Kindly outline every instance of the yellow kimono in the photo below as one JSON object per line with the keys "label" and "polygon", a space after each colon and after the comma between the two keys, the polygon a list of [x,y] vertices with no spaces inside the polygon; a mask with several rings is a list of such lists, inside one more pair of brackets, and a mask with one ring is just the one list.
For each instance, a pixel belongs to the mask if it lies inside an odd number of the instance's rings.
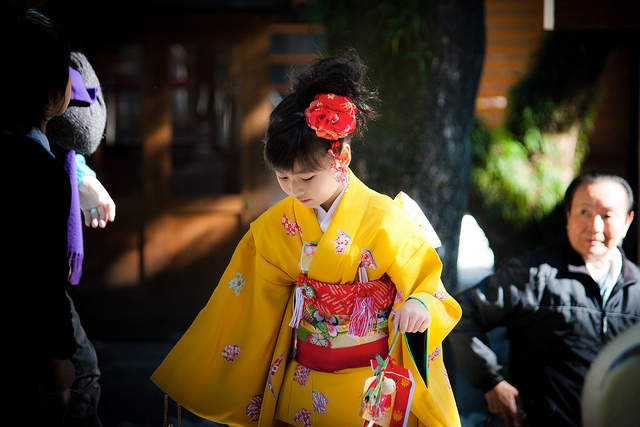
{"label": "yellow kimono", "polygon": [[[416,384],[411,407],[412,415],[424,425],[450,427],[460,425],[459,416],[443,362],[441,343],[461,317],[460,307],[447,293],[440,280],[441,262],[422,231],[397,202],[368,188],[351,173],[350,182],[325,233],[321,231],[313,210],[290,198],[282,200],[255,220],[238,246],[223,276],[208,303],[151,378],[162,390],[187,409],[204,418],[233,426],[332,425],[326,421],[332,409],[339,408],[354,415],[334,425],[361,426],[363,422],[358,413],[364,380],[372,375],[371,367],[347,369],[333,373],[313,372],[301,382],[296,369],[297,361],[291,360],[293,329],[288,325],[294,310],[294,289],[300,273],[301,254],[304,242],[317,242],[314,256],[308,267],[308,278],[326,283],[345,284],[356,281],[363,248],[372,255],[375,266],[366,270],[371,281],[387,275],[396,286],[399,298],[393,309],[398,309],[407,297],[419,299],[427,307],[432,320],[427,332],[427,347],[424,360],[415,360],[405,339],[400,339],[390,356],[400,365],[410,369]],[[416,362],[427,372],[427,382],[421,377]],[[395,337],[390,330],[389,342]]]}

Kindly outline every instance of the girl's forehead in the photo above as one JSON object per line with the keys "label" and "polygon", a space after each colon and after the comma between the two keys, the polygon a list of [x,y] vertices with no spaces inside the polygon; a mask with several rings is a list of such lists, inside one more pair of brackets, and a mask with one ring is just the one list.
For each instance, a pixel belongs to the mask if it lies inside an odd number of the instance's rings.
{"label": "girl's forehead", "polygon": [[300,175],[305,174],[316,173],[321,172],[330,168],[330,162],[326,161],[321,161],[321,163],[317,165],[313,165],[296,160],[293,165],[293,169],[285,171],[281,170],[275,172],[291,175]]}

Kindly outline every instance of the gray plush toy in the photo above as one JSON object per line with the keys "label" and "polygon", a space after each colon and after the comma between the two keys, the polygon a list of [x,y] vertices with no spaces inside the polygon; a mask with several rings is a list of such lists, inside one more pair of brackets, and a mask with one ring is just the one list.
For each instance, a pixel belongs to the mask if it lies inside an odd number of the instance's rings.
{"label": "gray plush toy", "polygon": [[81,75],[86,89],[92,96],[89,102],[86,98],[74,99],[73,93],[69,106],[63,115],[50,120],[47,126],[47,137],[61,147],[69,150],[73,150],[77,153],[88,155],[96,151],[104,136],[106,128],[107,112],[106,106],[98,78],[90,63],[82,53],[71,52],[71,67]]}

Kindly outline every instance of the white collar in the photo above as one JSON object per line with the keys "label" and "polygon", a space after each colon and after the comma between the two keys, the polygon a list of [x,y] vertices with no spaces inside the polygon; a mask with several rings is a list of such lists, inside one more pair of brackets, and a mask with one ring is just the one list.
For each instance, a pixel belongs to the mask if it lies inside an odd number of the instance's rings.
{"label": "white collar", "polygon": [[327,212],[320,206],[314,208],[319,225],[323,233],[326,231],[341,199],[344,194],[347,187],[345,186],[336,198]]}
{"label": "white collar", "polygon": [[619,249],[615,248],[611,253],[609,264],[603,268],[599,269],[595,268],[592,263],[585,261],[585,265],[578,266],[574,265],[569,265],[568,267],[569,271],[583,273],[589,275],[599,285],[603,299],[603,304],[605,304],[609,297],[613,288],[617,282],[622,270],[622,255]]}
{"label": "white collar", "polygon": [[575,265],[569,264],[567,269],[571,272],[580,272],[589,275],[595,279],[604,275],[608,270],[615,274],[617,271],[616,278],[620,274],[622,267],[622,254],[618,248],[614,248],[611,252],[609,264],[600,269],[595,268],[592,263],[585,261],[585,265]]}
{"label": "white collar", "polygon": [[598,276],[601,278],[609,273],[616,281],[621,272],[622,266],[622,256],[620,250],[617,248],[611,251],[609,265],[602,268],[598,269],[588,262],[585,262],[585,265],[590,274],[595,280]]}

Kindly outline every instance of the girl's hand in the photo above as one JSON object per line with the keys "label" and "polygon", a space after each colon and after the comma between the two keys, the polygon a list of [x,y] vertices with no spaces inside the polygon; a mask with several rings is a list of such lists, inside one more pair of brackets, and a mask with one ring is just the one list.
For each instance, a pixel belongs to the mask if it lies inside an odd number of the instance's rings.
{"label": "girl's hand", "polygon": [[422,302],[416,299],[407,299],[398,310],[393,319],[392,326],[394,331],[398,326],[401,333],[424,332],[431,322],[431,317],[428,311]]}

